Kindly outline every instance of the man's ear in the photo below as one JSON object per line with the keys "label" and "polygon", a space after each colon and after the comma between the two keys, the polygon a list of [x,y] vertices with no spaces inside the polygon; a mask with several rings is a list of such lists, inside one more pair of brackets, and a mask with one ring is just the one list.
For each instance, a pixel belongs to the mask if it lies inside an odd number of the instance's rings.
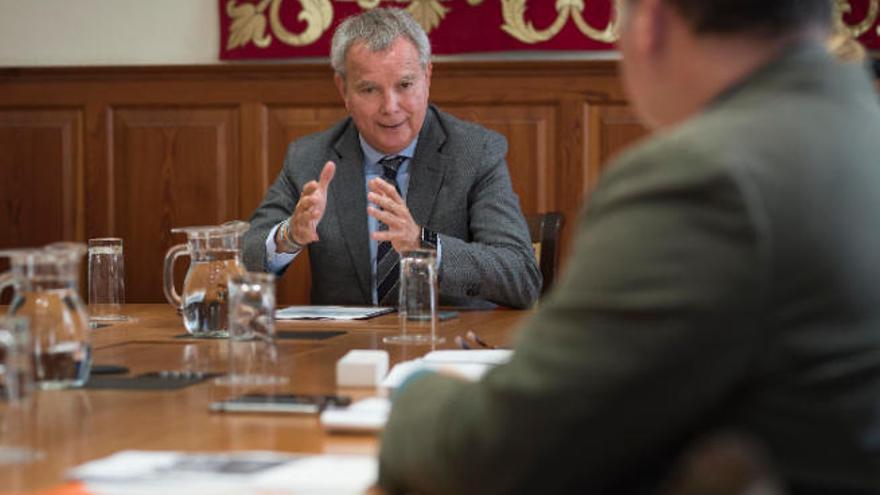
{"label": "man's ear", "polygon": [[633,28],[637,34],[636,41],[636,48],[646,60],[651,60],[661,55],[667,43],[669,15],[671,7],[663,0],[641,0],[637,9],[631,14],[635,16]]}
{"label": "man's ear", "polygon": [[430,89],[431,78],[432,74],[432,67],[433,67],[431,62],[430,61],[427,65],[425,72],[426,82],[426,89]]}
{"label": "man's ear", "polygon": [[347,110],[348,108],[348,100],[346,94],[346,84],[345,79],[338,73],[334,73],[334,81],[338,91],[345,104]]}

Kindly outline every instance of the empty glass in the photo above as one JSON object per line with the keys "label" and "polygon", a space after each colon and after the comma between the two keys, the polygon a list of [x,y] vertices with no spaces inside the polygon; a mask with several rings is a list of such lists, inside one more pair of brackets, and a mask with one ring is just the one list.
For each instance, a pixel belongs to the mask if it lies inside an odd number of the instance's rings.
{"label": "empty glass", "polygon": [[286,379],[278,374],[278,355],[275,340],[274,312],[275,308],[275,296],[274,275],[263,273],[247,272],[231,277],[228,283],[229,301],[229,367],[228,374],[219,380],[220,384],[241,385],[271,385],[285,383]]}
{"label": "empty glass", "polygon": [[417,249],[400,253],[399,311],[400,333],[396,335],[383,337],[383,342],[390,344],[404,344],[433,345],[444,341],[436,336],[438,295],[436,255],[435,250]]}
{"label": "empty glass", "polygon": [[24,318],[4,317],[0,316],[0,399],[10,402],[20,401],[29,397],[33,388],[33,354],[28,319]]}
{"label": "empty glass", "polygon": [[88,307],[90,319],[97,322],[125,321],[126,317],[122,313],[122,306],[125,302],[123,243],[121,238],[97,238],[88,240]]}

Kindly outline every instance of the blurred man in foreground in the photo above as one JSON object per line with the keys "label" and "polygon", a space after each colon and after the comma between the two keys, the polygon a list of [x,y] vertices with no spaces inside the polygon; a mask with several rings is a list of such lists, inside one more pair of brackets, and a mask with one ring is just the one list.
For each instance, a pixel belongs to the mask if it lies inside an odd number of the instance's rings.
{"label": "blurred man in foreground", "polygon": [[521,330],[511,362],[490,372],[477,384],[435,374],[413,376],[396,395],[380,453],[380,482],[390,493],[655,493],[682,452],[713,432],[733,430],[762,444],[789,493],[879,493],[880,485],[880,234],[875,215],[880,209],[880,115],[873,87],[860,66],[835,62],[825,48],[831,11],[830,0],[624,0],[621,41],[623,76],[631,101],[642,120],[656,129],[653,137],[619,157],[591,196],[580,225],[569,268],[556,289]]}

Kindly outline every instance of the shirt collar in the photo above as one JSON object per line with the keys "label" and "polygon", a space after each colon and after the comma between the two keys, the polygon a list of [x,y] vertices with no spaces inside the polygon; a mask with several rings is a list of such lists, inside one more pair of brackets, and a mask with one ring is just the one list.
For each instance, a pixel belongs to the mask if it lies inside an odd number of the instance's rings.
{"label": "shirt collar", "polygon": [[[372,165],[378,163],[379,160],[388,155],[385,154],[376,150],[368,144],[359,133],[359,141],[366,160],[366,163]],[[394,155],[399,156],[403,156],[409,159],[413,157],[418,140],[418,136],[405,148]]]}

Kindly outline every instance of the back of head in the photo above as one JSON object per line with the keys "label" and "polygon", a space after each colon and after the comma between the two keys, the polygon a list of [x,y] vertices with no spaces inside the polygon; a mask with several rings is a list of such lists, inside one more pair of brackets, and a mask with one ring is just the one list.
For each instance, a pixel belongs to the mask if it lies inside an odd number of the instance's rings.
{"label": "back of head", "polygon": [[652,127],[663,127],[679,123],[696,113],[728,87],[780,55],[793,43],[809,40],[820,42],[826,37],[831,24],[832,0],[628,0],[623,19],[619,46],[623,57],[623,77],[627,92],[637,113],[646,124]]}
{"label": "back of head", "polygon": [[349,17],[338,26],[332,39],[331,50],[331,65],[336,73],[345,79],[345,69],[346,55],[350,47],[356,43],[361,42],[365,43],[370,51],[377,52],[385,50],[399,37],[403,37],[409,40],[416,48],[422,68],[426,68],[430,62],[431,52],[430,43],[424,30],[406,10],[398,8],[375,8],[355,16]]}
{"label": "back of head", "polygon": [[813,27],[827,28],[830,24],[833,0],[666,0],[668,4],[673,5],[688,22],[695,34],[731,35],[738,34],[747,34],[752,36],[772,38],[789,34]]}

